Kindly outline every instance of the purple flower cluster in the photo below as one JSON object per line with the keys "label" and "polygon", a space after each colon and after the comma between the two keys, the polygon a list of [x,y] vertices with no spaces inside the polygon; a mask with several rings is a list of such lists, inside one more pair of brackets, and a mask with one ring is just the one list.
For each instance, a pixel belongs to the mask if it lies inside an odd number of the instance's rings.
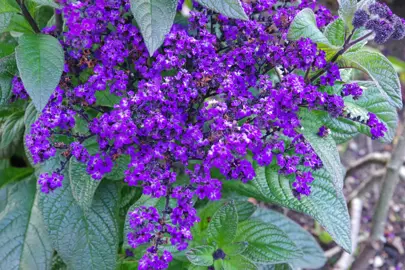
{"label": "purple flower cluster", "polygon": [[[133,249],[146,244],[151,245],[139,263],[139,269],[164,269],[172,259],[171,254],[157,247],[169,243],[180,250],[186,249],[192,237],[191,228],[199,220],[192,198],[215,200],[221,199],[222,180],[237,180],[247,182],[256,176],[251,160],[262,166],[274,165],[281,174],[296,176],[291,188],[297,197],[310,195],[310,184],[313,180],[312,171],[322,167],[322,162],[300,132],[301,126],[299,114],[302,109],[327,111],[332,117],[344,117],[344,96],[351,95],[355,98],[361,95],[361,88],[354,84],[345,86],[341,95],[329,94],[321,89],[322,85],[333,86],[340,77],[339,66],[327,62],[326,55],[309,38],[291,42],[285,40],[287,30],[295,15],[304,8],[312,8],[317,15],[317,24],[321,28],[334,19],[330,12],[312,0],[304,0],[298,5],[276,6],[274,0],[245,1],[242,5],[251,19],[247,21],[232,19],[210,12],[197,4],[191,13],[188,26],[174,25],[161,48],[150,58],[138,28],[132,24],[128,1],[87,0],[80,2],[65,0],[61,3],[67,29],[62,35],[61,42],[66,52],[65,68],[61,82],[37,121],[33,124],[26,141],[35,163],[43,162],[60,152],[67,159],[73,158],[86,165],[87,173],[98,181],[111,172],[117,159],[125,156],[129,161],[124,169],[124,180],[128,185],[142,188],[143,194],[166,201],[165,210],[142,206],[133,210],[129,217],[131,231],[127,236],[129,244]],[[44,192],[52,191],[62,184],[63,176],[57,174],[41,175],[39,182]],[[374,115],[367,122],[374,139],[383,136],[386,130]],[[15,79],[14,93],[22,98],[24,91],[20,81]],[[97,143],[97,149],[90,151],[85,147],[88,138]],[[321,127],[318,136],[327,136],[327,127]],[[311,73],[321,74],[318,80],[311,81]],[[218,170],[224,179],[212,175]],[[221,35],[217,35],[215,29],[221,29]]]}
{"label": "purple flower cluster", "polygon": [[64,176],[58,173],[55,172],[51,174],[45,173],[40,174],[38,179],[38,183],[40,186],[40,188],[41,192],[48,193],[62,186],[62,182],[64,178]]}
{"label": "purple flower cluster", "polygon": [[358,99],[362,94],[363,92],[362,88],[356,83],[350,83],[352,84],[347,84],[343,87],[342,92],[342,96],[352,96],[354,100]]}
{"label": "purple flower cluster", "polygon": [[16,76],[15,76],[12,81],[12,89],[13,95],[15,99],[28,99],[29,97],[26,91],[20,78]]}
{"label": "purple flower cluster", "polygon": [[367,121],[367,126],[371,127],[370,128],[370,132],[372,136],[372,139],[374,139],[382,137],[387,130],[386,126],[378,119],[376,115],[372,113],[368,113],[369,118]]}
{"label": "purple flower cluster", "polygon": [[392,13],[392,12],[386,4],[381,3],[377,2],[369,6],[367,11],[365,10],[358,10],[354,15],[353,21],[353,25],[356,29],[364,26],[367,29],[372,31],[375,35],[374,39],[376,43],[382,44],[386,42],[391,38],[395,40],[399,40],[405,38],[405,20]]}

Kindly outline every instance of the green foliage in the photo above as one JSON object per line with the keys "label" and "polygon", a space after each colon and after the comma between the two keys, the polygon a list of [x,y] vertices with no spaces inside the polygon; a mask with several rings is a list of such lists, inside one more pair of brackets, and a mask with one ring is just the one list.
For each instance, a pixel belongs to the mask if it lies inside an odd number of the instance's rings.
{"label": "green foliage", "polygon": [[4,190],[7,194],[6,196],[5,207],[0,213],[0,269],[51,269],[52,256],[53,250],[41,216],[40,208],[38,206],[38,194],[36,190],[36,181],[35,177],[28,177],[23,181],[9,185]]}
{"label": "green foliage", "polygon": [[232,18],[246,20],[248,19],[248,17],[244,11],[241,3],[240,0],[224,0],[220,1],[214,0],[197,0],[199,4],[213,10],[226,16],[230,18]]}
{"label": "green foliage", "polygon": [[338,0],[339,6],[339,14],[340,18],[342,18],[349,30],[352,30],[353,29],[352,22],[354,15],[354,14],[357,9],[357,0]]}
{"label": "green foliage", "polygon": [[236,235],[238,224],[238,216],[234,201],[230,201],[221,207],[213,216],[208,226],[208,234],[212,242],[212,240],[220,247],[222,247],[228,243],[232,243]]}
{"label": "green foliage", "polygon": [[151,56],[159,48],[164,40],[165,36],[170,30],[174,20],[176,13],[177,4],[177,0],[131,0],[131,10],[138,24],[143,36],[147,48]]}
{"label": "green foliage", "polygon": [[186,255],[189,261],[193,264],[199,266],[210,266],[214,264],[213,254],[215,250],[213,246],[209,246],[208,245],[204,246],[200,246],[191,249],[186,252]]}
{"label": "green foliage", "polygon": [[64,52],[58,40],[51,36],[47,35],[24,35],[19,40],[19,45],[16,49],[16,56],[18,69],[25,88],[30,96],[37,110],[40,111],[44,108],[59,82],[64,66]]}

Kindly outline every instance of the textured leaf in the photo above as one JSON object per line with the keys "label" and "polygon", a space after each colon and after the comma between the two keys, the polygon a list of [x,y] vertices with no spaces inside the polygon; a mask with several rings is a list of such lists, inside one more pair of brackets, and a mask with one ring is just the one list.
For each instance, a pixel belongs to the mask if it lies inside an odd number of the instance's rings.
{"label": "textured leaf", "polygon": [[6,13],[0,13],[0,33],[5,32],[9,25],[11,21],[13,14],[14,13],[8,12]]}
{"label": "textured leaf", "polygon": [[18,69],[25,88],[30,96],[37,110],[40,111],[44,108],[59,82],[64,66],[64,52],[58,40],[50,35],[24,35],[19,40],[19,45],[16,49],[16,56]]}
{"label": "textured leaf", "polygon": [[357,9],[357,0],[338,0],[339,6],[339,15],[350,29],[351,29],[353,28],[352,23],[352,19],[353,21],[354,14]]}
{"label": "textured leaf", "polygon": [[49,6],[55,8],[59,8],[59,5],[52,0],[31,0],[34,2],[40,5]]}
{"label": "textured leaf", "polygon": [[199,266],[211,266],[213,263],[213,254],[215,250],[213,246],[204,245],[206,246],[199,246],[191,249],[186,252],[186,255],[189,261],[193,264]]}
{"label": "textured leaf", "polygon": [[248,219],[255,211],[257,207],[248,201],[236,200],[234,201],[237,212],[238,218],[238,222],[241,222]]}
{"label": "textured leaf", "polygon": [[170,31],[176,14],[177,0],[131,0],[131,10],[139,26],[147,48],[151,56],[161,45],[165,39],[165,35]]}
{"label": "textured leaf", "polygon": [[238,217],[237,212],[234,201],[229,201],[222,206],[213,216],[208,226],[208,233],[210,240],[216,242],[220,248],[227,244],[233,241],[236,235],[238,223]]}
{"label": "textured leaf", "polygon": [[11,88],[12,86],[12,82],[13,76],[12,76],[8,74],[7,73],[3,74],[0,73],[0,92],[1,90],[0,97],[0,105],[2,106],[6,106],[12,94]]}
{"label": "textured leaf", "polygon": [[357,5],[357,9],[365,9],[370,5],[375,3],[377,1],[373,0],[362,0],[360,1],[359,1]]}
{"label": "textured leaf", "polygon": [[288,34],[288,39],[293,41],[298,40],[301,38],[309,38],[313,41],[317,43],[329,44],[328,39],[324,35],[318,28],[316,24],[316,18],[314,13],[310,8],[306,8],[298,13],[291,24]]}
{"label": "textured leaf", "polygon": [[5,123],[3,124],[2,129],[1,135],[0,148],[5,148],[9,146],[12,142],[17,141],[20,139],[22,134],[23,134],[24,128],[24,120],[23,115],[21,112],[17,112],[8,117]]}
{"label": "textured leaf", "polygon": [[285,232],[288,236],[303,253],[303,255],[288,262],[295,268],[316,269],[323,267],[326,262],[326,258],[322,249],[312,235],[304,229],[301,226],[285,216],[275,211],[267,209],[260,209],[254,214],[253,218],[261,219],[263,222],[271,224],[279,228]]}
{"label": "textured leaf", "polygon": [[347,53],[342,56],[338,62],[339,66],[342,68],[353,68],[358,69],[368,74],[374,81],[384,97],[389,101],[389,103],[399,109],[402,109],[402,98],[400,81],[398,75],[390,61],[386,57],[379,53],[366,51],[359,51],[357,52]]}
{"label": "textured leaf", "polygon": [[234,243],[230,243],[226,245],[223,247],[223,251],[224,251],[226,255],[237,255],[243,253],[246,249],[248,245],[248,242],[238,242]]}
{"label": "textured leaf", "polygon": [[113,167],[110,173],[106,174],[105,176],[107,179],[116,181],[125,179],[124,178],[124,171],[128,169],[128,165],[130,162],[130,157],[127,155],[121,155],[115,162]]}
{"label": "textured leaf", "polygon": [[330,43],[331,44],[335,46],[341,47],[344,45],[345,37],[345,25],[343,20],[339,18],[329,24],[325,29],[324,33],[326,37]]}
{"label": "textured leaf", "polygon": [[78,162],[75,158],[71,158],[69,162],[69,173],[68,173],[73,197],[74,197],[78,205],[86,212],[91,206],[95,192],[101,181],[94,180],[86,171],[86,164]]}
{"label": "textured leaf", "polygon": [[255,220],[247,220],[238,224],[238,232],[235,241],[245,241],[249,243],[246,249],[242,254],[254,262],[263,263],[277,263],[286,262],[298,256],[301,256],[301,251],[283,231],[275,226],[263,223],[263,222]]}
{"label": "textured leaf", "polygon": [[[357,83],[364,89],[363,94],[358,100],[354,100],[350,97],[345,97],[346,111],[351,113],[351,117],[361,116],[361,120],[367,120],[369,112],[376,114],[377,118],[387,127],[387,131],[385,135],[381,140],[383,142],[390,142],[393,140],[398,123],[398,115],[396,110],[381,94],[375,83],[371,81],[357,81]],[[360,133],[371,136],[370,129],[366,124],[362,124],[345,118],[333,118],[324,112],[314,112],[315,117],[321,120],[331,131],[331,135],[337,143],[344,143]]]}
{"label": "textured leaf", "polygon": [[12,17],[10,22],[6,30],[6,31],[11,32],[25,33],[30,34],[34,34],[35,32],[27,21],[22,15],[15,13]]}
{"label": "textured leaf", "polygon": [[12,183],[20,180],[27,177],[33,173],[33,169],[31,168],[25,167],[21,168],[15,167],[6,167],[8,168],[0,169],[0,188],[10,183]]}
{"label": "textured leaf", "polygon": [[241,255],[237,255],[239,256],[234,256],[230,258],[225,258],[222,263],[222,269],[227,270],[237,270],[241,269],[246,270],[254,270],[258,269],[257,267],[252,261],[245,257]]}
{"label": "textured leaf", "polygon": [[317,135],[319,128],[324,124],[312,114],[314,113],[304,109],[300,111],[300,120],[302,127],[301,132],[312,147],[321,160],[322,160],[323,166],[328,172],[330,174],[334,184],[336,188],[340,191],[343,187],[343,180],[344,176],[343,167],[340,161],[339,153],[335,142],[331,136],[321,137]]}
{"label": "textured leaf", "polygon": [[259,267],[259,270],[293,270],[293,269],[289,264],[283,263],[285,264],[279,264],[267,265],[263,265]]}
{"label": "textured leaf", "polygon": [[300,201],[294,197],[291,187],[291,183],[294,179],[278,174],[278,169],[270,166],[266,167],[261,167],[254,164],[257,177],[245,184],[234,181],[223,181],[224,188],[232,190],[244,195],[254,197],[261,201],[276,204],[300,212],[304,213],[312,217],[320,223],[339,245],[349,252],[351,252],[351,235],[350,220],[345,200],[342,191],[335,190],[332,179],[328,173],[323,169],[318,170],[313,172],[314,181],[311,184],[311,193],[309,197],[303,196]]}
{"label": "textured leaf", "polygon": [[9,0],[0,0],[0,13],[16,12],[20,12],[20,9],[18,5],[15,1]]}
{"label": "textured leaf", "polygon": [[[65,178],[62,187],[49,194],[41,194],[40,199],[40,206],[42,213],[49,235],[54,247],[69,269],[115,269],[118,244],[118,228],[115,217],[118,204],[118,189],[116,185],[106,182],[101,183],[95,194],[91,208],[85,213],[77,203],[73,196],[69,181]],[[53,168],[59,163],[49,163],[41,169],[49,172]]]}
{"label": "textured leaf", "polygon": [[219,1],[215,0],[197,0],[199,3],[209,9],[211,9],[228,17],[231,18],[246,20],[248,19],[248,17],[244,11],[240,0],[223,0]]}
{"label": "textured leaf", "polygon": [[0,58],[0,73],[3,74],[7,75],[14,76],[17,70],[15,55],[14,53]]}
{"label": "textured leaf", "polygon": [[36,181],[35,177],[30,177],[25,180],[6,187],[6,193],[7,203],[0,215],[0,269],[30,269],[44,270],[51,269],[52,256],[53,250],[43,223],[38,205],[38,195],[36,192]]}

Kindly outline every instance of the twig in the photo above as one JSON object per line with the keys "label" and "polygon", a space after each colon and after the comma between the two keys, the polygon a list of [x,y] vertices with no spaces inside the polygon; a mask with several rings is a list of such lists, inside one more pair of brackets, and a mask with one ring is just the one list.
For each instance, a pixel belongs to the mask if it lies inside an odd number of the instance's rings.
{"label": "twig", "polygon": [[346,173],[346,177],[353,174],[354,172],[367,166],[371,164],[379,164],[384,165],[387,163],[391,156],[389,152],[384,152],[382,153],[376,152],[367,155],[361,158],[356,161],[350,166],[347,168]]}
{"label": "twig", "polygon": [[376,249],[379,245],[382,237],[389,209],[389,204],[395,191],[395,189],[399,181],[399,171],[402,165],[405,151],[405,125],[403,125],[398,141],[393,151],[392,156],[387,165],[387,171],[385,175],[383,184],[377,204],[374,216],[372,222],[371,236],[363,251],[362,251],[354,264],[352,269],[366,269],[369,259],[375,255]]}
{"label": "twig", "polygon": [[[351,233],[352,243],[352,251],[353,253],[356,249],[358,244],[360,228],[361,224],[361,215],[363,207],[363,202],[360,198],[356,198],[352,200],[351,205],[351,225],[352,229]],[[346,252],[343,253],[343,254],[336,264],[337,269],[345,270],[349,269],[353,262],[353,255]]]}
{"label": "twig", "polygon": [[36,33],[40,33],[40,30],[38,26],[33,18],[26,7],[24,3],[24,0],[16,0],[22,11],[23,15],[26,19],[34,31]]}
{"label": "twig", "polygon": [[347,198],[347,201],[350,202],[356,197],[361,198],[370,190],[377,181],[381,180],[384,175],[385,175],[386,171],[385,169],[381,169],[373,172],[369,178],[361,183],[356,189],[351,192]]}
{"label": "twig", "polygon": [[62,33],[63,29],[63,18],[60,10],[56,9],[54,11],[55,18],[55,22],[56,30],[58,34]]}

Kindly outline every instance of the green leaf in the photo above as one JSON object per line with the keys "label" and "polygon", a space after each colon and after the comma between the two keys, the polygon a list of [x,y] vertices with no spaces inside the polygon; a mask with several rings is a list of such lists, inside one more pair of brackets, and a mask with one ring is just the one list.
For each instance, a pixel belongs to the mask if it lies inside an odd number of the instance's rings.
{"label": "green leaf", "polygon": [[362,0],[360,1],[359,1],[357,5],[357,9],[367,9],[369,5],[373,4],[377,1],[373,0]]}
{"label": "green leaf", "polygon": [[344,176],[343,167],[340,161],[339,153],[335,142],[331,136],[321,137],[317,135],[319,129],[323,124],[320,120],[315,117],[313,113],[305,109],[302,109],[299,114],[302,127],[301,132],[312,147],[321,160],[322,160],[323,166],[328,172],[330,174],[334,184],[336,188],[340,191],[343,187],[343,180]]}
{"label": "green leaf", "polygon": [[19,45],[16,49],[16,56],[18,69],[25,88],[30,96],[37,110],[42,111],[58,84],[64,67],[64,52],[58,40],[50,35],[41,35],[24,35],[19,40]]}
{"label": "green leaf", "polygon": [[6,30],[6,31],[11,32],[11,31],[21,33],[34,34],[35,32],[27,21],[22,15],[15,13],[12,17],[10,22]]}
{"label": "green leaf", "polygon": [[0,33],[2,33],[6,31],[11,21],[13,14],[14,13],[8,12],[6,13],[0,13]]}
{"label": "green leaf", "polygon": [[235,243],[230,243],[224,246],[223,249],[224,253],[227,255],[236,255],[240,254],[244,252],[248,246],[248,242],[237,242]]}
{"label": "green leaf", "polygon": [[53,7],[54,8],[60,8],[60,6],[52,0],[31,0],[34,2],[40,5]]}
{"label": "green leaf", "polygon": [[326,26],[324,33],[326,37],[330,43],[331,44],[335,46],[341,47],[344,45],[345,37],[345,25],[343,20],[339,18],[338,18]]}
{"label": "green leaf", "polygon": [[13,76],[10,75],[6,73],[7,74],[1,74],[0,72],[0,92],[1,90],[0,97],[0,105],[4,107],[3,108],[7,106],[8,104],[8,102],[12,94],[11,87],[12,89],[12,82]]}
{"label": "green leaf", "polygon": [[227,270],[237,270],[241,269],[246,270],[255,270],[259,269],[257,267],[252,261],[245,257],[241,255],[237,255],[239,256],[234,256],[230,258],[225,258],[222,262],[222,269]]}
{"label": "green leaf", "polygon": [[118,158],[115,162],[111,172],[105,175],[105,176],[107,179],[116,181],[125,179],[124,178],[124,171],[128,169],[128,165],[130,162],[130,157],[127,155],[122,155],[118,157]]}
{"label": "green leaf", "polygon": [[242,254],[254,262],[263,263],[277,263],[286,262],[301,255],[301,251],[299,249],[283,231],[275,226],[267,224],[257,220],[247,220],[238,224],[238,232],[235,241],[245,241],[249,243],[246,249]]}
{"label": "green leaf", "polygon": [[7,200],[5,208],[0,213],[0,269],[51,269],[52,256],[53,250],[48,237],[38,206],[38,194],[36,191],[36,181],[35,177],[30,177],[25,180],[12,185],[7,186],[6,190],[7,194],[6,196]]}
{"label": "green leaf", "polygon": [[14,53],[0,58],[0,73],[6,75],[14,76],[17,70],[15,54]]}
{"label": "green leaf", "polygon": [[278,174],[278,168],[269,166],[267,167],[261,167],[254,163],[255,170],[257,176],[246,184],[241,183],[234,181],[223,181],[224,189],[232,190],[246,196],[250,196],[264,202],[273,203],[309,215],[319,222],[330,234],[339,245],[343,247],[346,251],[351,252],[351,235],[350,220],[345,200],[342,191],[336,190],[333,184],[333,181],[328,173],[323,168],[312,172],[314,180],[311,184],[311,193],[308,197],[304,196],[299,200],[295,198],[292,191],[291,184],[294,178]]}
{"label": "green leaf", "polygon": [[[350,97],[345,97],[346,112],[350,112],[351,117],[361,116],[361,120],[367,121],[369,112],[374,113],[381,122],[387,127],[387,131],[385,135],[380,141],[387,143],[393,141],[398,123],[398,114],[396,109],[381,95],[379,90],[375,83],[371,81],[354,81],[351,83],[358,83],[363,89],[363,95],[358,100],[354,100]],[[322,121],[331,131],[331,135],[337,143],[344,143],[360,133],[371,136],[370,129],[367,125],[356,122],[346,118],[333,118],[324,112],[314,112],[314,116]]]}
{"label": "green leaf", "polygon": [[230,18],[240,19],[244,20],[248,20],[248,16],[245,13],[240,0],[224,0],[220,1],[214,0],[197,0],[199,4],[206,7],[207,8],[215,11]]}
{"label": "green leaf", "polygon": [[20,180],[26,177],[27,177],[33,173],[33,169],[31,168],[25,167],[21,168],[13,167],[6,167],[8,168],[0,169],[0,188],[10,183],[12,183]]}
{"label": "green leaf", "polygon": [[0,0],[0,13],[5,13],[12,12],[17,13],[15,12],[20,12],[20,9],[17,3],[17,2],[10,0]]}
{"label": "green leaf", "polygon": [[86,212],[91,206],[95,192],[101,181],[95,180],[87,173],[86,169],[87,165],[79,162],[74,158],[71,158],[69,162],[69,173],[68,173],[73,197],[74,197],[78,205]]}
{"label": "green leaf", "polygon": [[106,90],[104,91],[97,91],[95,95],[97,100],[96,101],[96,105],[100,106],[113,107],[115,107],[113,106],[120,103],[121,97],[119,97],[115,95],[110,93],[110,92]]}
{"label": "green leaf", "polygon": [[222,247],[227,244],[233,241],[236,235],[237,231],[238,221],[238,217],[237,212],[234,201],[229,201],[222,206],[213,216],[211,221],[208,226],[208,233],[210,240],[216,242],[219,247]]}
{"label": "green leaf", "polygon": [[260,267],[259,266],[259,270],[293,270],[293,269],[289,264],[285,263],[283,264],[278,264],[268,265],[264,265]]}
{"label": "green leaf", "polygon": [[215,250],[213,246],[204,245],[206,246],[199,246],[191,249],[186,252],[186,255],[189,261],[193,264],[199,266],[209,266],[213,265],[214,260],[213,259],[213,254]]}
{"label": "green leaf", "polygon": [[339,16],[342,18],[346,25],[350,30],[353,29],[352,22],[354,15],[357,9],[357,0],[338,0],[339,6]]}
{"label": "green leaf", "polygon": [[[102,182],[96,192],[91,207],[85,213],[74,199],[69,181],[65,178],[62,187],[49,194],[41,194],[40,199],[40,206],[43,218],[47,227],[49,235],[55,249],[66,264],[69,269],[115,269],[118,245],[118,226],[116,220],[116,212],[118,205],[118,190],[117,185],[106,182]],[[49,172],[60,163],[50,161],[40,170]]]}
{"label": "green leaf", "polygon": [[296,15],[290,27],[288,34],[288,39],[294,41],[298,40],[302,38],[309,38],[313,41],[317,43],[329,44],[328,39],[324,35],[318,28],[316,24],[316,18],[314,13],[310,8],[305,8]]}
{"label": "green leaf", "polygon": [[131,10],[140,29],[150,56],[162,45],[166,35],[170,31],[176,14],[177,0],[131,0]]}
{"label": "green leaf", "polygon": [[289,238],[293,240],[296,246],[303,252],[301,257],[292,259],[289,263],[295,268],[317,269],[323,267],[326,262],[326,258],[322,249],[312,235],[304,229],[301,226],[285,216],[275,211],[267,209],[260,209],[254,214],[253,218],[257,218],[266,223],[269,223],[281,229],[287,234]]}
{"label": "green leaf", "polygon": [[358,69],[368,74],[374,81],[382,94],[389,102],[392,105],[399,109],[403,108],[402,101],[401,86],[399,78],[391,62],[386,57],[379,53],[366,51],[356,51],[358,52],[347,53],[342,56],[338,62],[339,66],[342,68],[353,68]]}
{"label": "green leaf", "polygon": [[256,210],[257,207],[248,201],[236,200],[234,201],[237,212],[238,218],[238,222],[241,222],[248,219]]}
{"label": "green leaf", "polygon": [[8,117],[5,123],[3,124],[2,129],[1,135],[0,148],[5,148],[9,146],[12,142],[19,141],[24,130],[24,120],[23,115],[21,112],[17,112]]}

